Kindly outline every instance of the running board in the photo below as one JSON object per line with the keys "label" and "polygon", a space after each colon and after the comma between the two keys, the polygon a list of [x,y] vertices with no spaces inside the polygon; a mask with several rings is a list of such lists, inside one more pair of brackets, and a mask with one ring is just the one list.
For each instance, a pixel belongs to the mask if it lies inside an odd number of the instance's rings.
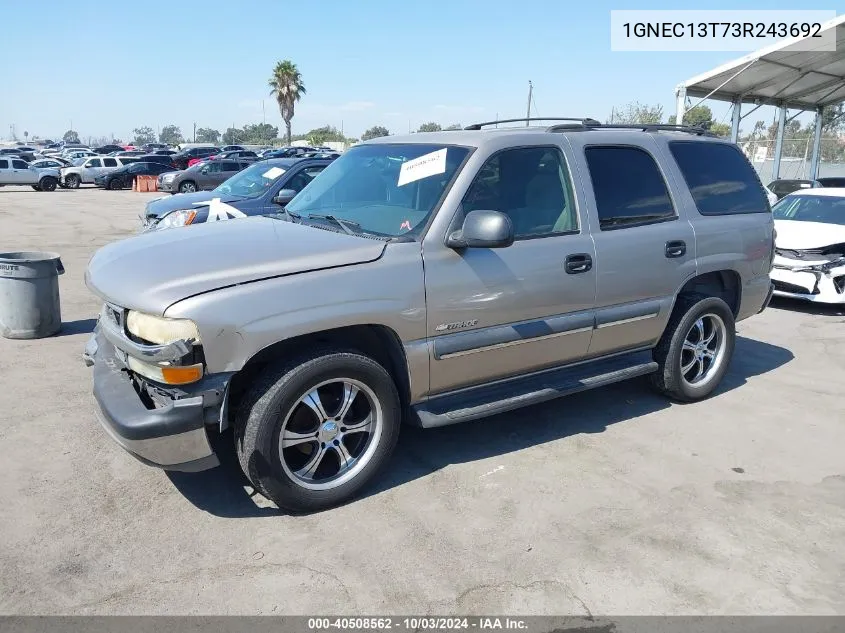
{"label": "running board", "polygon": [[424,428],[438,427],[477,419],[548,401],[556,398],[607,385],[654,372],[659,368],[650,351],[642,351],[545,371],[437,396],[411,407],[412,413],[411,422]]}

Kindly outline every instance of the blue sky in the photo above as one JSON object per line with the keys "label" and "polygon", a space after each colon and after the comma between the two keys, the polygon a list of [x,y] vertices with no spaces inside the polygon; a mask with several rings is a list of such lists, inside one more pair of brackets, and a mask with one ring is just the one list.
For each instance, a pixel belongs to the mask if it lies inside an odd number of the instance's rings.
{"label": "blue sky", "polygon": [[[219,129],[262,121],[262,101],[267,122],[284,128],[276,104],[268,94],[267,81],[275,61],[289,58],[300,67],[308,93],[298,105],[293,123],[294,134],[331,123],[354,137],[377,123],[398,134],[432,119],[444,125],[525,115],[528,79],[534,81],[536,112],[543,116],[591,116],[604,121],[612,108],[633,101],[662,104],[667,114],[674,112],[674,85],[744,53],[647,53],[610,51],[610,9],[680,9],[680,3],[602,2],[464,0],[412,2],[373,0],[318,0],[282,2],[277,0],[100,2],[76,2],[3,2],[3,47],[12,62],[0,65],[0,137],[8,137],[11,123],[20,138],[24,130],[42,137],[58,137],[72,124],[82,138],[113,134],[126,140],[134,127],[177,124],[187,136],[194,123]],[[797,9],[796,2],[713,2],[707,9]],[[719,119],[728,112],[725,106],[712,102]]]}

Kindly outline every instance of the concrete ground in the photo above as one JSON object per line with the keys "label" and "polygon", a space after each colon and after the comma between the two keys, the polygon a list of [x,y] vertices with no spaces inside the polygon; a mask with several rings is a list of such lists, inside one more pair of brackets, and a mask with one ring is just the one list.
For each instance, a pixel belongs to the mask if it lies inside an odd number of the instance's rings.
{"label": "concrete ground", "polygon": [[783,302],[740,325],[736,357],[720,391],[709,400],[692,405],[670,404],[638,380],[487,420],[438,430],[405,429],[389,472],[363,498],[337,509],[309,516],[288,516],[251,497],[230,452],[221,468],[198,474],[169,474],[144,466],[119,449],[98,426],[92,409],[90,372],[79,359],[99,306],[82,282],[86,263],[97,247],[131,233],[148,194],[83,189],[50,193],[7,187],[0,189],[0,251],[39,249],[59,251],[67,271],[61,281],[64,328],[60,335],[39,341],[0,341],[0,614],[488,614],[845,614],[845,402],[845,317],[841,311]]}

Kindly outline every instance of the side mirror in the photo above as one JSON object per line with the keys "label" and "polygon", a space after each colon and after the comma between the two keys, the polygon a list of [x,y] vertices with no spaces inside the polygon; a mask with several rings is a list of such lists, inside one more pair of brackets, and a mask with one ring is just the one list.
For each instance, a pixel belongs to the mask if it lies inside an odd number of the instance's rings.
{"label": "side mirror", "polygon": [[468,213],[465,218],[462,229],[454,232],[447,238],[447,246],[454,249],[471,248],[504,248],[512,245],[514,240],[514,229],[510,217],[503,213],[491,210],[475,210]]}
{"label": "side mirror", "polygon": [[284,206],[286,205],[296,196],[297,192],[292,189],[282,189],[273,197],[272,202],[279,205]]}

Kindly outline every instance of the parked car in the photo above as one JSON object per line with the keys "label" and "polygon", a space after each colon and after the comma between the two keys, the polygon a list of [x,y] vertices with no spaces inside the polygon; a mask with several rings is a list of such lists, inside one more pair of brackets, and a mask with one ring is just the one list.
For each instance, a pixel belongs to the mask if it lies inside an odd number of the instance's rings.
{"label": "parked car", "polygon": [[315,150],[309,147],[284,147],[279,149],[270,150],[262,154],[262,159],[279,158],[288,158],[298,156]]}
{"label": "parked car", "polygon": [[69,167],[62,168],[60,171],[60,183],[64,188],[75,189],[79,188],[81,184],[94,184],[97,177],[118,169],[126,165],[121,158],[101,155],[100,156],[83,159],[79,163]]}
{"label": "parked car", "polygon": [[144,150],[136,149],[130,150],[124,150],[118,151],[111,155],[118,157],[138,157],[143,156],[147,154]]}
{"label": "parked car", "polygon": [[845,188],[845,177],[823,177],[815,179],[822,187],[835,188]]}
{"label": "parked car", "polygon": [[29,185],[37,191],[54,191],[58,183],[58,171],[54,169],[40,169],[32,166],[24,160],[13,155],[0,155],[0,186],[13,185]]}
{"label": "parked car", "polygon": [[767,188],[777,196],[778,200],[789,194],[801,189],[817,188],[822,186],[818,181],[812,180],[790,179],[781,179],[771,182]]}
{"label": "parked car", "polygon": [[81,149],[73,149],[71,150],[65,150],[60,156],[66,159],[73,161],[80,158],[93,157],[99,156],[95,153],[93,151]]}
{"label": "parked car", "polygon": [[213,160],[229,160],[252,161],[258,160],[258,156],[255,151],[245,150],[231,150],[227,151],[223,151],[209,157]]}
{"label": "parked car", "polygon": [[153,142],[144,144],[140,149],[149,154],[155,153],[159,150],[169,150],[169,145],[162,143]]}
{"label": "parked car", "polygon": [[773,218],[754,168],[735,144],[695,133],[618,129],[589,120],[576,128],[468,130],[379,138],[350,148],[277,213],[187,229],[146,233],[103,246],[91,259],[84,279],[104,306],[86,353],[103,422],[113,440],[148,463],[174,470],[198,470],[218,464],[208,436],[232,426],[238,460],[255,488],[286,510],[313,511],[346,501],[377,475],[391,457],[403,421],[430,428],[479,418],[645,374],[656,389],[675,401],[699,401],[713,393],[728,370],[736,342],[735,323],[764,310],[772,292],[769,276],[774,250]]}
{"label": "parked car", "polygon": [[245,149],[243,146],[239,145],[226,145],[219,150],[222,152],[243,150]]}
{"label": "parked car", "polygon": [[[143,230],[156,230],[267,213],[276,213],[324,169],[329,165],[329,161],[320,160],[304,161],[293,159],[278,159],[267,162],[253,163],[221,184],[211,191],[173,195],[151,201],[146,205],[143,222]],[[159,189],[169,186],[160,182],[169,174],[159,176]]]}
{"label": "parked car", "polygon": [[823,188],[802,189],[784,197],[773,208],[776,233],[776,254],[771,275],[777,295],[813,302],[832,304],[845,304],[845,188]]}
{"label": "parked car", "polygon": [[94,182],[98,187],[102,187],[106,189],[119,189],[131,187],[136,177],[141,175],[150,176],[157,176],[162,173],[171,169],[170,165],[164,165],[160,163],[150,162],[134,162],[117,169],[95,177]]}
{"label": "parked car", "polygon": [[121,152],[125,150],[122,146],[114,144],[108,144],[102,146],[96,147],[93,151],[98,154],[109,154],[113,152]]}
{"label": "parked car", "polygon": [[200,191],[212,190],[251,163],[243,161],[225,160],[211,161],[205,164],[196,165],[185,170],[175,172],[169,171],[158,176],[158,189],[162,191],[189,193]]}
{"label": "parked car", "polygon": [[31,167],[38,169],[46,169],[50,168],[55,169],[60,169],[71,165],[71,162],[57,157],[50,157],[46,158],[38,159],[29,163]]}
{"label": "parked car", "polygon": [[157,149],[151,153],[154,155],[161,155],[172,156],[178,153],[177,152],[177,151],[170,149]]}
{"label": "parked car", "polygon": [[298,156],[301,158],[324,158],[333,160],[339,157],[340,155],[339,153],[330,151],[317,151],[313,152],[306,152]]}
{"label": "parked car", "polygon": [[172,170],[172,161],[170,156],[165,154],[145,154],[134,157],[137,162],[157,162],[166,165]]}
{"label": "parked car", "polygon": [[204,158],[219,153],[221,150],[217,147],[193,147],[171,156],[172,162],[172,166],[176,169],[180,170],[188,168],[190,159]]}

